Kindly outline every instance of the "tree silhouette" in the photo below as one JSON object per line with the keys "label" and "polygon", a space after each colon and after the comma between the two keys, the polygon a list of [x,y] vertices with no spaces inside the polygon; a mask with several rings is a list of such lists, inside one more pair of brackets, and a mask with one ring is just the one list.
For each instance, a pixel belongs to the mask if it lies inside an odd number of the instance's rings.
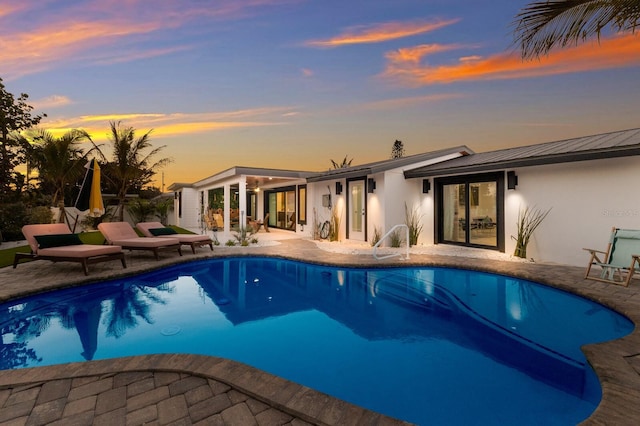
{"label": "tree silhouette", "polygon": [[405,152],[403,142],[399,140],[395,140],[395,141],[392,147],[391,155],[391,159],[395,159],[404,157]]}
{"label": "tree silhouette", "polygon": [[85,174],[84,166],[87,162],[87,157],[95,147],[85,152],[79,145],[85,141],[91,141],[90,137],[85,131],[77,130],[72,130],[57,138],[47,131],[43,130],[36,133],[30,155],[33,161],[32,166],[37,169],[42,190],[53,192],[52,203],[53,207],[65,201],[65,190],[69,184],[73,184]]}
{"label": "tree silhouette", "polygon": [[23,177],[14,170],[16,166],[22,163],[24,159],[24,153],[20,143],[19,133],[24,130],[28,129],[37,125],[46,114],[36,115],[31,114],[33,107],[27,103],[28,95],[23,93],[17,98],[12,94],[6,90],[1,78],[0,79],[0,202],[6,201],[12,195],[13,190],[22,186]]}
{"label": "tree silhouette", "polygon": [[151,130],[140,137],[136,137],[134,127],[123,127],[120,122],[110,122],[111,132],[109,136],[112,147],[112,154],[113,160],[103,167],[104,171],[103,175],[110,180],[116,191],[119,202],[118,207],[118,220],[123,221],[126,196],[129,190],[133,188],[140,189],[151,181],[152,177],[156,174],[156,170],[170,163],[172,158],[163,158],[152,163],[152,158],[158,154],[165,146],[153,148],[150,141]]}

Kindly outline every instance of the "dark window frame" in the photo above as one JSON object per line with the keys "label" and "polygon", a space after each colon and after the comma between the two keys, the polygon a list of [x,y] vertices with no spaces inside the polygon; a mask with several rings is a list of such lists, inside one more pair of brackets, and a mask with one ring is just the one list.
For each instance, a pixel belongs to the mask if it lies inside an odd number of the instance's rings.
{"label": "dark window frame", "polygon": [[[444,177],[434,179],[434,243],[439,244],[446,244],[497,250],[501,252],[505,252],[504,209],[505,187],[504,171],[495,172]],[[443,188],[445,185],[460,184],[465,184],[465,194],[470,194],[470,185],[474,183],[482,183],[484,182],[496,182],[496,227],[497,231],[496,246],[491,246],[474,244],[469,242],[469,226],[465,230],[465,242],[460,242],[445,240],[444,235],[443,222],[444,218],[443,211]],[[465,203],[465,217],[469,217],[470,205],[471,199],[466,196]]]}
{"label": "dark window frame", "polygon": [[[298,199],[297,189],[295,185],[289,186],[276,188],[264,189],[264,198],[263,203],[265,216],[268,212],[270,214],[270,218],[277,218],[277,214],[277,212],[271,212],[269,209],[269,198],[270,194],[284,193],[289,192],[293,192],[296,199],[294,202],[294,207],[296,210],[294,213],[297,220],[298,214],[297,208],[298,204]],[[276,225],[269,224],[269,227],[286,230],[296,232],[293,230],[277,226],[277,219],[276,220]]]}
{"label": "dark window frame", "polygon": [[[298,185],[297,190],[297,212],[296,212],[298,220],[298,224],[304,225],[307,224],[307,208],[308,204],[307,199],[307,184],[303,185]],[[301,211],[304,211],[304,217],[301,217]],[[301,193],[304,190],[304,198]],[[301,208],[304,204],[304,209]]]}

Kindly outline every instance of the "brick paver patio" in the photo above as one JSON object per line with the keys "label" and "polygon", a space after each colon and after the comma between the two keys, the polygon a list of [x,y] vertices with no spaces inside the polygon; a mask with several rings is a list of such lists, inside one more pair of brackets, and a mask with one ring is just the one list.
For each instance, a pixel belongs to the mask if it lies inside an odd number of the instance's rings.
{"label": "brick paver patio", "polygon": [[[0,372],[0,425],[175,424],[239,425],[370,424],[390,425],[403,423],[230,360],[196,355],[149,355]],[[0,268],[0,301],[65,286],[72,286],[145,271],[171,264],[207,257],[253,254],[292,258],[316,263],[347,266],[424,265],[459,267],[510,275],[548,284],[593,299],[626,315],[636,324],[640,324],[640,280],[634,280],[628,288],[583,279],[583,269],[569,266],[489,260],[462,256],[412,255],[410,260],[388,259],[377,261],[370,255],[337,254],[321,250],[311,240],[291,239],[266,247],[217,247],[213,253],[206,248],[200,249],[197,254],[180,257],[167,253],[158,262],[144,252],[127,254],[128,269],[110,262],[91,265],[89,277],[85,277],[77,264],[40,261],[22,264],[16,269]],[[584,351],[599,377],[603,390],[602,402],[585,424],[640,424],[640,334],[636,329],[631,335],[615,341],[585,346]]]}

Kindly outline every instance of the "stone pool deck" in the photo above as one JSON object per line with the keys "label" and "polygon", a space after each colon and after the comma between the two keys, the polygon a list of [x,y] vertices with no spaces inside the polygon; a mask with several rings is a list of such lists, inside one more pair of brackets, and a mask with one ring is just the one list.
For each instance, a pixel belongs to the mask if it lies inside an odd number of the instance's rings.
{"label": "stone pool deck", "polygon": [[[405,423],[364,409],[239,363],[214,357],[166,354],[94,361],[0,372],[0,425],[174,424],[243,425],[299,425],[310,424],[333,425],[357,424],[368,425],[392,425]],[[182,258],[166,252],[158,262],[148,254],[137,252],[127,253],[128,268],[123,270],[118,261],[90,265],[90,275],[85,278],[79,264],[41,261],[20,264],[17,269],[0,268],[0,301],[61,287],[79,285],[151,270],[167,265],[209,257],[241,255],[265,255],[304,260],[315,263],[346,266],[423,265],[460,267],[509,275],[537,281],[593,299],[626,315],[636,324],[640,324],[640,280],[634,279],[628,288],[583,279],[583,268],[560,265],[498,260],[466,256],[464,251],[446,254],[411,254],[410,260],[390,259],[376,260],[369,254],[337,253],[320,249],[316,243],[301,239],[288,239],[263,247],[216,247],[214,252],[202,247],[195,256],[185,249]],[[640,332],[636,331],[619,340],[583,347],[602,384],[604,398],[595,412],[583,424],[640,425]],[[436,253],[448,253],[444,246]]]}

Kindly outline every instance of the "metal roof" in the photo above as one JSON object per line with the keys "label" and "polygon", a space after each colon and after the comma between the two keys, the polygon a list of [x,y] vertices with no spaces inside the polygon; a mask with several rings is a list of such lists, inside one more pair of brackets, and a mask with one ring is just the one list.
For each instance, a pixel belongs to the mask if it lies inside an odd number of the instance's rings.
{"label": "metal roof", "polygon": [[414,178],[458,174],[521,167],[619,157],[636,155],[640,155],[640,128],[632,129],[545,143],[474,154],[411,170],[405,171],[405,178]]}
{"label": "metal roof", "polygon": [[307,177],[307,182],[314,182],[337,179],[346,179],[383,172],[388,170],[410,166],[414,164],[439,158],[445,156],[455,154],[468,155],[474,152],[466,146],[459,146],[451,148],[408,156],[395,159],[390,159],[359,165],[330,170]]}

